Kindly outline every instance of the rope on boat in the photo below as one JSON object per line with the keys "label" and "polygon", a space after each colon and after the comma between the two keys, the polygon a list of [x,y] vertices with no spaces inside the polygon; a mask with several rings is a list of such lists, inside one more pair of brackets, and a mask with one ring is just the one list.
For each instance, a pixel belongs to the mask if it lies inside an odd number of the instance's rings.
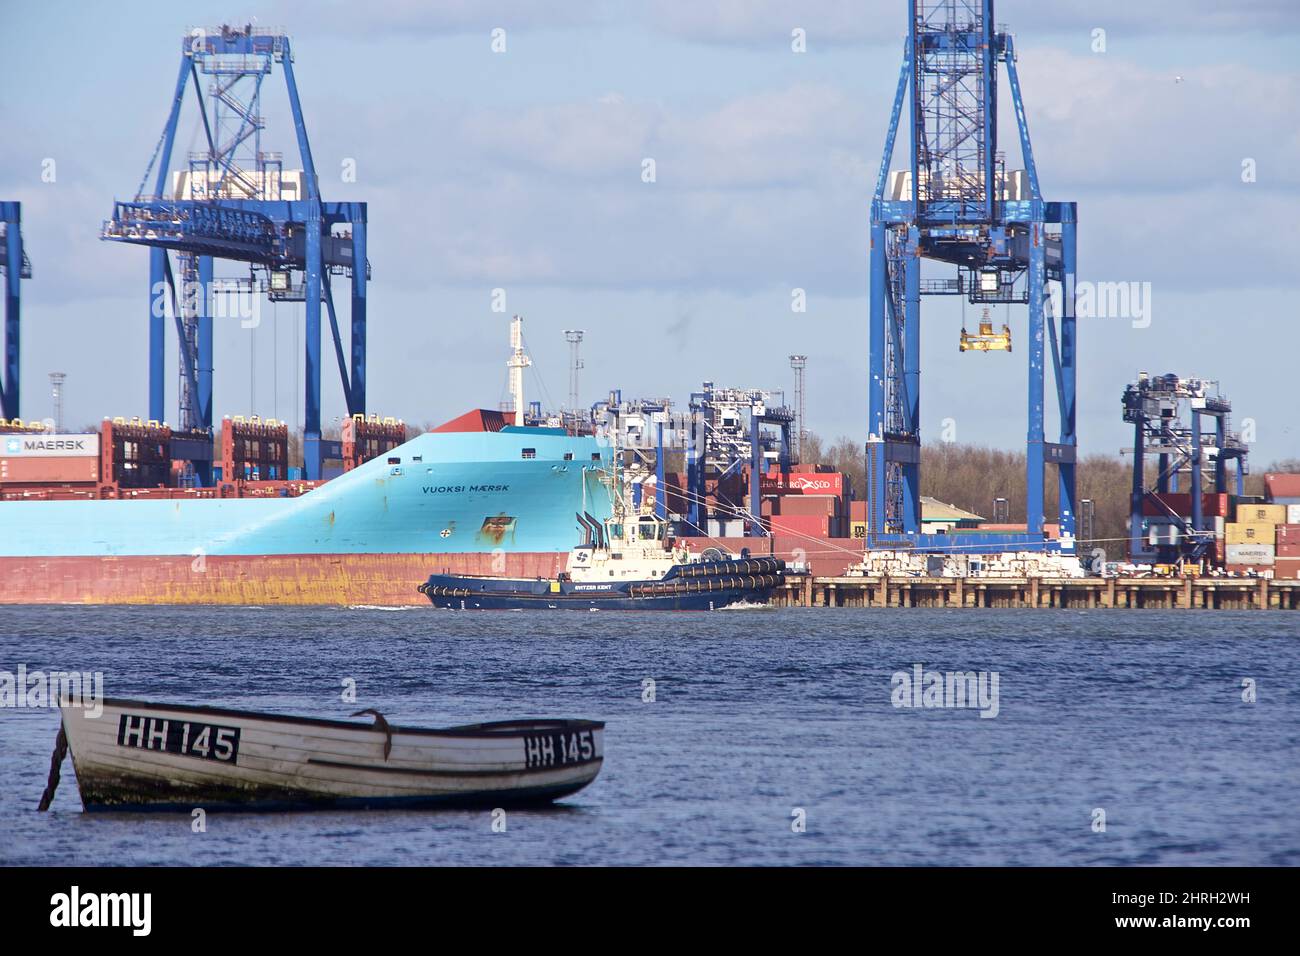
{"label": "rope on boat", "polygon": [[47,812],[51,803],[60,780],[61,765],[67,753],[68,745],[65,731],[61,723],[56,739],[54,750],[52,756],[47,784],[38,806],[38,812]]}
{"label": "rope on boat", "polygon": [[385,762],[389,758],[392,746],[392,729],[383,714],[373,708],[367,708],[352,714],[352,718],[371,714],[374,718],[374,728],[385,733],[384,754]]}

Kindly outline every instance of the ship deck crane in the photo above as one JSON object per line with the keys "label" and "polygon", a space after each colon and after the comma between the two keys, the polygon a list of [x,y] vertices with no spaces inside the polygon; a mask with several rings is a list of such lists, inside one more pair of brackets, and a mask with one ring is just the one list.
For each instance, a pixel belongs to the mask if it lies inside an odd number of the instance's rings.
{"label": "ship deck crane", "polygon": [[[959,295],[978,305],[1005,303],[1028,307],[1028,392],[1026,533],[1012,546],[1028,550],[1044,549],[1044,474],[1047,463],[1059,466],[1060,549],[1074,550],[1077,439],[1075,425],[1077,363],[1075,306],[1077,203],[1045,201],[1040,188],[1019,84],[1013,36],[995,24],[993,0],[909,0],[909,31],[871,210],[870,353],[868,471],[868,547],[907,547],[945,551],[947,540],[921,534],[920,457],[920,322],[923,295]],[[1005,65],[1025,169],[1008,171],[997,143],[999,65]],[[1060,426],[1056,442],[1047,441],[1045,377],[1050,352]],[[891,172],[890,165],[899,127],[905,124],[910,137],[909,167]],[[955,279],[921,280],[923,258],[955,266]],[[984,345],[1010,347],[1009,328],[1003,343],[990,325]],[[1060,286],[1057,310],[1047,308],[1052,281]],[[982,543],[963,536],[964,545]]]}
{"label": "ship deck crane", "polygon": [[[305,303],[305,375],[304,462],[307,479],[320,478],[324,459],[341,453],[321,439],[321,304],[326,305],[349,418],[365,412],[366,374],[367,204],[362,202],[326,202],[321,196],[295,76],[289,36],[277,31],[229,26],[194,30],[182,38],[180,65],[163,133],[133,199],[115,202],[112,217],[104,223],[101,239],[150,247],[149,360],[149,418],[164,420],[165,311],[170,302],[181,350],[181,428],[211,431],[213,424],[213,293],[231,284],[214,285],[213,262],[218,259],[249,263],[249,279],[236,281],[239,291]],[[278,63],[284,76],[302,170],[284,170],[282,154],[263,151],[260,100],[264,82]],[[178,124],[191,80],[205,148],[189,155],[186,168],[169,175]],[[351,286],[350,371],[344,354],[330,276],[348,276]],[[200,482],[211,480],[210,461],[193,461]],[[169,253],[176,253],[182,281],[177,283]],[[144,191],[156,169],[151,192]]]}

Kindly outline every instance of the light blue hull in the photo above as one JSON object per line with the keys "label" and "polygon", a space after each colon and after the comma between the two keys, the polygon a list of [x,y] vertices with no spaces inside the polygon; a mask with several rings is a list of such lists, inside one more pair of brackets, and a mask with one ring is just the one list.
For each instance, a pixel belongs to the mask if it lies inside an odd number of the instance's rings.
{"label": "light blue hull", "polygon": [[564,552],[583,541],[575,513],[585,510],[602,521],[611,511],[610,493],[599,472],[608,466],[608,450],[589,437],[572,437],[551,429],[529,429],[466,433],[427,433],[297,498],[275,498],[0,502],[0,557],[65,556],[232,555],[529,552]]}

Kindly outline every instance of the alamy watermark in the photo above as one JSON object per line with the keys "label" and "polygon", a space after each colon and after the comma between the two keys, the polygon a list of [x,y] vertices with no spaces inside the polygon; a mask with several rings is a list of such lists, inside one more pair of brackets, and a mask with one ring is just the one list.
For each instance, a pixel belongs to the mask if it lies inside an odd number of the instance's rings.
{"label": "alamy watermark", "polygon": [[55,708],[65,701],[69,706],[86,708],[88,718],[97,718],[103,713],[103,672],[28,671],[25,664],[20,664],[15,672],[0,669],[0,708]]}
{"label": "alamy watermark", "polygon": [[943,671],[926,670],[922,664],[916,663],[909,671],[896,671],[891,678],[891,702],[895,708],[947,708],[952,709],[979,708],[981,718],[997,718],[1000,709],[999,696],[999,671]]}
{"label": "alamy watermark", "polygon": [[52,927],[119,927],[131,929],[133,935],[139,937],[148,936],[151,931],[151,914],[152,894],[147,892],[98,893],[81,891],[79,885],[72,885],[68,893],[55,893],[50,899],[51,909],[49,920]]}
{"label": "alamy watermark", "polygon": [[[186,280],[179,282],[179,300],[174,304],[188,315],[205,315],[215,320],[238,320],[241,328],[252,329],[260,326],[262,318],[262,289],[246,280],[214,277],[209,281],[206,293],[202,282]],[[169,284],[160,280],[151,289],[151,313],[156,319],[165,317],[171,292]]]}
{"label": "alamy watermark", "polygon": [[[1151,281],[1124,281],[1102,282],[1080,281],[1075,286],[1075,317],[1085,319],[1128,319],[1133,328],[1144,329],[1151,325],[1153,293]],[[1062,291],[1059,283],[1050,283],[1048,295],[1053,315],[1062,316]]]}

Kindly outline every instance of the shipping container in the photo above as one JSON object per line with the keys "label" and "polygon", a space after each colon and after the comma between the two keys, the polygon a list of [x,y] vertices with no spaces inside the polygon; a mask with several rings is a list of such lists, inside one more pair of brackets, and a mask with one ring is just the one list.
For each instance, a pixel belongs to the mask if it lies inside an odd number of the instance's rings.
{"label": "shipping container", "polygon": [[708,533],[710,537],[720,538],[733,537],[743,537],[745,533],[745,523],[743,519],[708,519]]}
{"label": "shipping container", "polygon": [[780,515],[772,517],[772,532],[776,534],[797,535],[804,535],[817,538],[830,537],[830,517],[823,515],[802,515],[792,516]]}
{"label": "shipping container", "polygon": [[37,433],[35,434],[7,434],[3,436],[3,447],[0,451],[7,457],[55,457],[76,458],[100,455],[99,433],[71,434],[57,434]]}
{"label": "shipping container", "polygon": [[844,487],[843,473],[790,473],[784,476],[778,472],[760,475],[760,489],[762,494],[803,495],[828,495],[836,497],[842,496]]}
{"label": "shipping container", "polygon": [[865,539],[867,532],[867,521],[852,521],[850,525],[851,529],[851,537],[855,539]]}
{"label": "shipping container", "polygon": [[1288,543],[1280,543],[1275,546],[1275,555],[1280,558],[1284,557],[1289,558],[1296,558],[1300,557],[1300,541],[1295,541]]}
{"label": "shipping container", "polygon": [[1292,525],[1300,525],[1300,504],[1286,504],[1287,514],[1286,523]]}
{"label": "shipping container", "polygon": [[1147,533],[1147,540],[1150,546],[1165,545],[1176,545],[1182,535],[1181,528],[1173,519],[1164,520],[1157,518],[1149,519]]}
{"label": "shipping container", "polygon": [[1254,504],[1246,505],[1238,504],[1236,511],[1236,523],[1240,524],[1255,523],[1266,523],[1274,525],[1286,523],[1287,514],[1285,505],[1275,504]]}
{"label": "shipping container", "polygon": [[1281,544],[1300,544],[1300,524],[1287,524],[1277,526],[1276,531],[1276,543]]}
{"label": "shipping container", "polygon": [[[1168,517],[1172,515],[1185,518],[1190,517],[1192,500],[1190,493],[1168,492],[1144,496],[1142,514],[1147,517]],[[1202,512],[1205,517],[1228,516],[1231,498],[1225,493],[1205,493],[1202,497]]]}
{"label": "shipping container", "polygon": [[1264,566],[1271,566],[1275,559],[1275,551],[1272,544],[1235,544],[1229,543],[1226,547],[1226,561],[1227,565],[1248,564]]}
{"label": "shipping container", "polygon": [[784,516],[826,516],[836,514],[838,499],[832,497],[820,496],[783,495],[775,500],[774,514]]}
{"label": "shipping container", "polygon": [[1274,570],[1274,577],[1284,579],[1300,579],[1300,557],[1282,557],[1280,556],[1275,559]]}
{"label": "shipping container", "polygon": [[1276,541],[1276,525],[1266,522],[1253,522],[1245,523],[1239,522],[1225,524],[1225,540],[1228,545],[1239,544],[1264,543],[1271,545]]}
{"label": "shipping container", "polygon": [[100,470],[100,459],[99,455],[74,457],[31,455],[0,458],[0,483],[12,484],[19,483],[98,483]]}

